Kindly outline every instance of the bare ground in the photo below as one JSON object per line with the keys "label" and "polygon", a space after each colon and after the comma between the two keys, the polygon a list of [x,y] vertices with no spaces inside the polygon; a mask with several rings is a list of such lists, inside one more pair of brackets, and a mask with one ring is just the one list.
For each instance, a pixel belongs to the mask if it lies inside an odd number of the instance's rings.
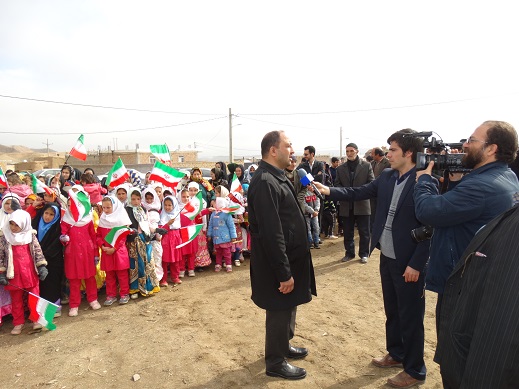
{"label": "bare ground", "polygon": [[[378,251],[363,265],[357,260],[345,264],[339,261],[343,254],[342,239],[324,242],[322,250],[312,250],[317,282],[318,297],[311,302],[298,308],[296,336],[291,343],[311,349],[308,358],[293,363],[308,370],[307,379],[291,382],[266,376],[263,359],[264,337],[264,312],[255,306],[250,299],[249,260],[231,273],[214,273],[213,267],[193,278],[185,278],[181,286],[164,288],[155,296],[133,300],[125,306],[114,305],[92,312],[83,301],[78,318],[69,318],[67,306],[62,317],[55,319],[57,330],[30,334],[28,324],[20,336],[9,335],[13,325],[7,321],[0,330],[0,364],[3,370],[0,388],[287,388],[384,388],[388,378],[398,373],[399,369],[379,369],[370,364],[371,358],[385,354],[384,317],[378,266]],[[439,368],[432,360],[436,343],[434,320],[435,295],[427,293],[425,324],[426,330],[425,353],[428,375],[424,388],[442,388]],[[131,379],[136,373],[141,377],[136,382]]]}

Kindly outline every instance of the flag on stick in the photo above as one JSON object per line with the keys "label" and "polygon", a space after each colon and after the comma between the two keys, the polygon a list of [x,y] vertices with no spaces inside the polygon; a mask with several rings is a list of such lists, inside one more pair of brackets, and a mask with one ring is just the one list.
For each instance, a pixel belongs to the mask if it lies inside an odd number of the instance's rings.
{"label": "flag on stick", "polygon": [[126,238],[126,236],[130,234],[132,231],[129,227],[125,226],[120,226],[122,227],[115,227],[111,229],[104,239],[110,246],[115,247],[121,239]]}
{"label": "flag on stick", "polygon": [[230,192],[237,192],[241,193],[243,191],[241,183],[238,178],[235,172],[233,175],[233,176],[230,189]]}
{"label": "flag on stick", "polygon": [[0,185],[5,186],[3,187],[9,188],[6,177],[2,169],[0,167]]}
{"label": "flag on stick", "polygon": [[200,213],[203,208],[203,202],[202,193],[203,192],[199,191],[196,196],[194,196],[187,204],[186,203],[181,211],[182,215],[183,214],[191,220],[194,220],[196,216]]}
{"label": "flag on stick", "polygon": [[179,182],[181,181],[185,174],[179,171],[160,162],[156,161],[154,166],[149,177],[149,181],[156,181],[161,183],[168,187],[172,188],[176,188]]}
{"label": "flag on stick", "polygon": [[170,153],[168,146],[166,144],[162,145],[150,145],[150,150],[151,152],[161,163],[166,164],[171,164],[171,160]]}
{"label": "flag on stick", "polygon": [[89,197],[86,193],[81,191],[75,192],[72,189],[69,193],[69,197],[71,201],[69,209],[71,213],[73,218],[76,222],[89,214],[91,209],[91,205]]}
{"label": "flag on stick", "polygon": [[38,179],[35,175],[31,173],[32,183],[32,189],[33,193],[37,194],[38,193],[46,193],[50,195],[54,193],[53,190],[46,185]]}
{"label": "flag on stick", "polygon": [[87,158],[87,151],[85,146],[84,145],[84,138],[83,134],[81,134],[77,141],[76,145],[73,147],[69,154],[74,157],[81,160],[85,161]]}
{"label": "flag on stick", "polygon": [[223,208],[219,210],[224,213],[234,214],[241,209],[240,205],[231,203],[227,207],[223,207]]}
{"label": "flag on stick", "polygon": [[182,243],[176,246],[177,249],[182,247],[186,245],[192,241],[200,232],[202,230],[203,224],[199,224],[190,226],[184,227],[179,228]]}
{"label": "flag on stick", "polygon": [[28,293],[28,304],[30,311],[29,319],[35,323],[38,323],[50,330],[54,330],[56,327],[53,321],[54,316],[56,312],[59,308],[59,306],[46,300],[41,297],[29,292]]}
{"label": "flag on stick", "polygon": [[119,185],[125,182],[130,177],[120,157],[114,165],[109,172],[107,176],[106,185],[114,188]]}

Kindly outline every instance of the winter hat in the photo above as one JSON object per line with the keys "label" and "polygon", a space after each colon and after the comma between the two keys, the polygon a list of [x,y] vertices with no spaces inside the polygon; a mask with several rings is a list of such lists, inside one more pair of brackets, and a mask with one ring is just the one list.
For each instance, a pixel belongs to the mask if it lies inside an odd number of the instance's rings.
{"label": "winter hat", "polygon": [[351,143],[347,144],[346,148],[351,147],[357,150],[358,150],[358,146],[354,143]]}

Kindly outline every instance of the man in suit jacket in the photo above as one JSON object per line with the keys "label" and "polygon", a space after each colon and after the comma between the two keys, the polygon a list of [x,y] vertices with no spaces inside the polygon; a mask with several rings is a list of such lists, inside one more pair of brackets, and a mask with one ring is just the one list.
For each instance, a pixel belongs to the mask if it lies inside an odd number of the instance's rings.
{"label": "man in suit jacket", "polygon": [[283,170],[289,166],[293,153],[292,144],[283,131],[274,131],[266,134],[261,142],[262,160],[253,176],[248,192],[249,227],[252,241],[251,248],[250,276],[253,302],[259,307],[266,310],[266,336],[265,353],[266,375],[289,379],[303,379],[306,375],[306,370],[289,364],[285,358],[303,358],[309,353],[306,348],[293,347],[288,343],[294,334],[297,305],[309,302],[312,298],[311,294],[316,295],[315,279],[310,250],[307,238],[307,231],[305,218],[297,200],[293,185],[290,183]]}
{"label": "man in suit jacket", "polygon": [[380,249],[380,269],[384,306],[386,317],[386,346],[388,354],[380,358],[373,358],[372,363],[378,367],[398,367],[403,366],[404,370],[387,381],[390,385],[397,388],[408,387],[420,383],[426,379],[426,369],[423,356],[424,350],[424,330],[423,319],[425,307],[425,299],[423,295],[424,281],[424,270],[429,252],[429,241],[415,242],[411,236],[411,231],[422,226],[415,216],[413,195],[416,173],[416,154],[422,151],[423,139],[410,135],[415,132],[406,128],[391,135],[388,140],[389,146],[388,158],[392,169],[383,171],[378,179],[359,187],[329,188],[320,184],[316,184],[320,191],[331,199],[354,201],[373,198],[377,198],[377,212],[373,229],[370,252],[376,247]]}
{"label": "man in suit jacket", "polygon": [[[389,161],[385,155],[384,151],[378,147],[374,147],[371,151],[371,156],[373,160],[369,163],[371,163],[375,179],[379,177],[383,170],[390,167]],[[372,230],[376,212],[376,199],[371,199],[370,202],[371,209],[370,224],[370,229]]]}
{"label": "man in suit jacket", "polygon": [[315,160],[315,153],[316,151],[314,146],[308,146],[304,148],[304,152],[303,154],[305,161],[301,163],[298,167],[298,169],[303,168],[307,173],[311,173],[314,178],[315,182],[323,182],[325,170],[323,162]]}
{"label": "man in suit jacket", "polygon": [[436,353],[434,359],[439,364],[444,387],[449,389],[458,388],[482,389],[491,388],[517,388],[519,381],[519,334],[517,330],[519,321],[519,275],[517,261],[519,254],[519,241],[516,234],[519,229],[519,207],[515,206],[494,219],[478,232],[469,244],[446,282],[439,322],[440,328]]}
{"label": "man in suit jacket", "polygon": [[[362,263],[366,263],[369,255],[370,233],[370,217],[371,209],[369,199],[352,202],[343,200],[339,203],[339,216],[342,222],[344,237],[344,243],[345,255],[342,259],[343,263],[355,258],[354,227],[356,223],[359,234],[359,255]],[[358,146],[354,143],[349,143],[346,147],[347,162],[337,167],[336,175],[335,186],[342,187],[359,187],[374,180],[373,171],[369,162],[359,158],[358,153]]]}

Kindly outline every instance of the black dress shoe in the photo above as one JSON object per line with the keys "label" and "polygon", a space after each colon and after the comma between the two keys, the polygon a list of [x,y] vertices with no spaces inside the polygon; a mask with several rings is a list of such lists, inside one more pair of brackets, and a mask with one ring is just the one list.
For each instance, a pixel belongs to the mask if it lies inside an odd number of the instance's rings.
{"label": "black dress shoe", "polygon": [[266,370],[266,375],[273,377],[279,377],[290,380],[297,380],[302,379],[306,377],[306,371],[304,368],[300,368],[292,365],[285,361],[280,364],[272,368]]}
{"label": "black dress shoe", "polygon": [[305,348],[294,347],[290,345],[289,347],[289,351],[287,357],[291,359],[300,359],[306,357],[308,354],[308,350],[309,349]]}

